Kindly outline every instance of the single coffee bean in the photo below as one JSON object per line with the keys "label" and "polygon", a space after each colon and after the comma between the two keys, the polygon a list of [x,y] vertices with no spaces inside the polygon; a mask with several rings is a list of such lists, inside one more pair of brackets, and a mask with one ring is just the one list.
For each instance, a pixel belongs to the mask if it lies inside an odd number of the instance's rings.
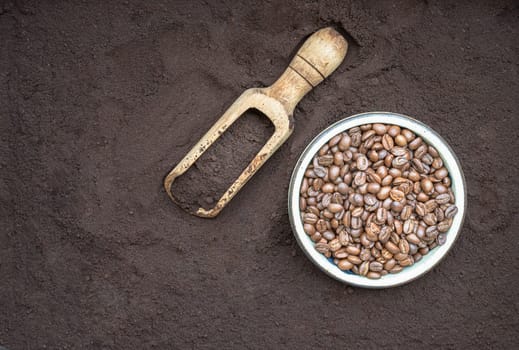
{"label": "single coffee bean", "polygon": [[438,234],[438,228],[436,225],[427,227],[425,232],[425,236],[431,238],[435,238]]}
{"label": "single coffee bean", "polygon": [[400,249],[400,252],[404,254],[408,254],[409,252],[409,244],[407,240],[403,239],[401,239],[398,245]]}
{"label": "single coffee bean", "polygon": [[372,271],[368,272],[366,276],[371,279],[377,279],[381,278],[381,274],[378,272],[377,272]]}
{"label": "single coffee bean", "polygon": [[383,135],[385,134],[387,129],[386,125],[377,123],[375,124],[373,124],[372,128],[376,133],[378,135]]}
{"label": "single coffee bean", "polygon": [[390,190],[390,196],[393,200],[394,201],[401,202],[405,197],[405,193],[400,190],[394,188]]}
{"label": "single coffee bean", "polygon": [[387,186],[383,186],[377,194],[377,198],[380,200],[384,200],[389,197],[390,191],[391,191],[391,187]]}
{"label": "single coffee bean", "polygon": [[323,253],[325,253],[329,251],[330,251],[330,246],[326,243],[317,243],[315,244],[315,248],[318,252]]}
{"label": "single coffee bean", "polygon": [[437,228],[439,232],[444,233],[448,231],[451,225],[451,223],[446,220],[442,221],[443,222],[438,223]]}
{"label": "single coffee bean", "polygon": [[393,267],[389,272],[389,273],[394,274],[401,272],[403,269],[403,267],[399,265],[397,265]]}
{"label": "single coffee bean", "polygon": [[444,216],[445,214],[445,218],[450,219],[451,219],[457,214],[458,210],[458,209],[455,205],[451,205],[445,209]]}
{"label": "single coffee bean", "polygon": [[394,141],[391,135],[387,134],[384,134],[382,138],[382,144],[385,150],[390,151],[394,146]]}
{"label": "single coffee bean", "polygon": [[354,265],[347,259],[340,259],[337,265],[339,268],[340,269],[344,271],[346,270],[350,270],[352,269]]}
{"label": "single coffee bean", "polygon": [[435,199],[437,204],[441,205],[449,203],[450,199],[450,195],[447,193],[446,193],[438,195]]}
{"label": "single coffee bean", "polygon": [[329,242],[329,248],[332,252],[336,251],[342,247],[342,246],[338,239],[336,237]]}
{"label": "single coffee bean", "polygon": [[433,191],[434,187],[433,183],[429,179],[425,178],[421,180],[421,187],[423,191],[427,194],[431,193]]}
{"label": "single coffee bean", "polygon": [[401,134],[400,134],[396,136],[394,140],[395,140],[395,143],[399,146],[406,146],[407,144],[407,139]]}
{"label": "single coffee bean", "polygon": [[305,211],[307,207],[307,201],[304,197],[300,197],[300,201],[299,206],[301,211]]}
{"label": "single coffee bean", "polygon": [[324,231],[326,232],[322,233],[323,238],[324,238],[329,241],[333,240],[335,238],[335,234],[333,232],[329,231]]}
{"label": "single coffee bean", "polygon": [[413,132],[408,129],[403,129],[402,131],[401,129],[401,134],[406,138],[407,142],[409,142],[413,141],[416,137],[416,136]]}
{"label": "single coffee bean", "polygon": [[395,259],[391,258],[392,259],[387,260],[383,267],[384,267],[385,270],[390,271],[396,264],[397,263]]}
{"label": "single coffee bean", "polygon": [[426,153],[421,159],[422,163],[427,165],[430,166],[433,162],[433,158],[430,154]]}
{"label": "single coffee bean", "polygon": [[355,255],[359,255],[361,250],[358,247],[350,245],[346,247],[346,252],[347,250],[348,254]]}
{"label": "single coffee bean", "polygon": [[420,242],[420,240],[417,235],[416,235],[412,233],[408,235],[407,234],[406,239],[407,241],[414,244],[419,244]]}
{"label": "single coffee bean", "polygon": [[441,167],[443,168],[437,169],[434,173],[434,175],[437,179],[441,180],[447,176],[448,176],[448,172],[446,168],[445,167]]}
{"label": "single coffee bean", "polygon": [[354,175],[353,183],[358,187],[359,187],[365,184],[367,179],[366,177],[366,173],[360,171],[356,173],[355,177]]}
{"label": "single coffee bean", "polygon": [[357,159],[357,169],[363,171],[367,169],[369,165],[369,163],[368,159],[363,155],[361,153]]}
{"label": "single coffee bean", "polygon": [[322,237],[321,233],[317,232],[316,232],[310,237],[313,242],[319,242],[322,238]]}
{"label": "single coffee bean", "polygon": [[416,199],[421,202],[427,202],[430,198],[429,196],[422,192],[421,192],[417,195]]}
{"label": "single coffee bean", "polygon": [[403,267],[409,266],[415,263],[412,257],[410,256],[408,256],[404,259],[399,261],[399,264]]}
{"label": "single coffee bean", "polygon": [[395,137],[400,134],[401,128],[399,126],[395,125],[391,125],[388,130],[387,132],[390,136]]}
{"label": "single coffee bean", "polygon": [[316,231],[314,225],[313,225],[306,223],[305,223],[303,227],[305,232],[306,233],[310,236],[313,235]]}
{"label": "single coffee bean", "polygon": [[369,263],[368,261],[363,261],[359,267],[359,274],[363,276],[366,276],[368,274],[369,270]]}
{"label": "single coffee bean", "polygon": [[392,242],[390,241],[389,241],[385,243],[385,247],[390,253],[395,254],[399,253],[400,251],[399,247]]}
{"label": "single coffee bean", "polygon": [[437,157],[435,157],[431,165],[433,169],[439,169],[443,167],[443,162],[441,158]]}
{"label": "single coffee bean", "polygon": [[316,215],[312,213],[305,213],[303,217],[304,224],[305,223],[310,224],[314,224],[316,223],[318,219],[317,215]]}
{"label": "single coffee bean", "polygon": [[362,263],[362,261],[358,256],[354,255],[349,255],[347,258],[348,261],[355,265],[358,265]]}
{"label": "single coffee bean", "polygon": [[327,208],[332,213],[337,213],[343,210],[343,206],[339,204],[335,203],[330,203]]}
{"label": "single coffee bean", "polygon": [[421,138],[419,137],[418,137],[409,143],[409,149],[414,150],[416,150],[422,143],[423,142]]}
{"label": "single coffee bean", "polygon": [[374,272],[380,272],[384,268],[383,264],[379,262],[374,261],[370,263],[369,264],[369,270],[370,270]]}
{"label": "single coffee bean", "polygon": [[437,221],[436,216],[434,213],[428,213],[423,217],[423,221],[428,225],[431,226],[435,225]]}
{"label": "single coffee bean", "polygon": [[327,155],[323,155],[318,158],[318,164],[322,166],[329,166],[333,164],[333,155],[325,154]]}

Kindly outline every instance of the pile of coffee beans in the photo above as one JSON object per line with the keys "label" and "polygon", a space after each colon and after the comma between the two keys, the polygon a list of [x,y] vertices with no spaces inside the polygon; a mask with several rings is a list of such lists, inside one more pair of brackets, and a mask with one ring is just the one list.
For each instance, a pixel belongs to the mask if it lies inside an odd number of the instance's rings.
{"label": "pile of coffee beans", "polygon": [[446,235],[458,210],[456,206],[449,175],[437,150],[411,131],[395,125],[377,124],[365,124],[334,136],[319,150],[306,170],[300,191],[300,209],[305,231],[315,243],[315,249],[329,258],[342,270],[349,270],[353,273],[375,279],[390,273],[397,273],[417,262],[432,249],[446,242]]}

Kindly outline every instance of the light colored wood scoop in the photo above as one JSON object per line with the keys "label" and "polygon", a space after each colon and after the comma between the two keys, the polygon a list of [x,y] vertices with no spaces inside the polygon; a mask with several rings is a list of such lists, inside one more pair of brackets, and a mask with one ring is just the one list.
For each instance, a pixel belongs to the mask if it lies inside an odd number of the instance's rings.
{"label": "light colored wood scoop", "polygon": [[166,177],[164,181],[165,190],[173,201],[178,203],[171,191],[171,186],[176,178],[186,172],[207,149],[211,145],[225,132],[227,128],[249,109],[257,109],[270,119],[276,130],[252,161],[223,195],[212,209],[207,210],[200,208],[192,214],[202,217],[211,218],[216,216],[228,203],[274,152],[280,147],[291,134],[293,130],[293,112],[295,107],[305,94],[331,74],[342,62],[346,54],[348,45],[344,37],[332,28],[328,27],[320,30],[309,37],[304,43],[280,78],[271,86],[264,88],[252,88],[247,90],[242,94]]}

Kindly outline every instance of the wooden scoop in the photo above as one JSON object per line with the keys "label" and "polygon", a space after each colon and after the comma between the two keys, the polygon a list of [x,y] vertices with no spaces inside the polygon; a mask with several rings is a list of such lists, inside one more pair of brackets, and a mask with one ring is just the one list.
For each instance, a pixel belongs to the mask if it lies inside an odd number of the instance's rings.
{"label": "wooden scoop", "polygon": [[170,198],[178,204],[171,191],[171,186],[175,179],[187,171],[206,150],[212,144],[225,132],[227,128],[249,109],[257,109],[270,119],[276,130],[252,161],[223,195],[212,209],[207,210],[200,208],[192,214],[202,217],[211,218],[216,216],[228,203],[274,152],[280,147],[291,134],[293,130],[293,112],[295,107],[305,94],[331,74],[342,62],[346,54],[348,45],[344,37],[332,28],[328,27],[317,31],[306,40],[285,71],[275,83],[265,88],[252,88],[245,91],[231,106],[166,177],[164,181],[164,187]]}

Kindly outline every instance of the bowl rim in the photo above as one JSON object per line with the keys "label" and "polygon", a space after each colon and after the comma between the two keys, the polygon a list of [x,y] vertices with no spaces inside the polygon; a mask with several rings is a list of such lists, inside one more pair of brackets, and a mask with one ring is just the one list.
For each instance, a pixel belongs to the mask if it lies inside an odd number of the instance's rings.
{"label": "bowl rim", "polygon": [[[439,263],[448,253],[456,241],[462,228],[466,212],[467,200],[466,182],[459,160],[450,146],[439,134],[426,124],[409,116],[397,113],[376,111],[356,114],[337,121],[320,132],[305,148],[297,161],[291,176],[288,194],[288,210],[291,227],[298,244],[308,258],[326,274],[337,280],[350,285],[366,288],[386,288],[399,286],[410,282],[424,275]],[[456,204],[458,211],[449,230],[446,234],[447,240],[445,244],[434,248],[418,262],[411,266],[404,268],[399,274],[389,274],[378,279],[371,279],[343,271],[321,254],[314,249],[314,244],[304,230],[299,208],[299,189],[303,179],[304,172],[319,149],[335,135],[356,126],[373,123],[394,124],[412,131],[438,150],[451,178],[453,191],[456,199]]]}

